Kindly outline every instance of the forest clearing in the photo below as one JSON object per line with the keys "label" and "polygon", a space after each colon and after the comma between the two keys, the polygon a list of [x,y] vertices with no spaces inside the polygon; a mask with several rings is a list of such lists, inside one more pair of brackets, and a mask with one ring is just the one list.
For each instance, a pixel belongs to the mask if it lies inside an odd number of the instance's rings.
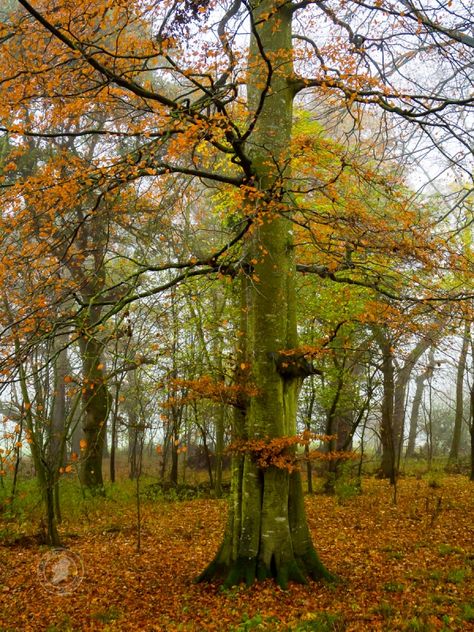
{"label": "forest clearing", "polygon": [[[68,503],[64,518],[65,545],[83,558],[84,578],[71,594],[57,595],[47,592],[36,572],[46,547],[39,548],[33,539],[12,537],[0,547],[2,609],[0,629],[5,632],[13,630],[63,632],[84,630],[231,631],[346,631],[381,630],[425,631],[474,629],[474,544],[472,484],[464,477],[436,473],[425,476],[401,478],[398,505],[393,506],[393,493],[388,482],[366,477],[360,496],[348,483],[335,497],[319,494],[306,497],[306,508],[311,531],[325,564],[340,578],[337,584],[290,585],[284,592],[270,581],[248,588],[241,586],[222,591],[217,584],[196,584],[192,582],[210,560],[220,540],[225,522],[226,500],[199,499],[180,501],[148,500],[143,502],[141,552],[137,552],[136,513],[131,485],[109,495],[103,507]],[[9,526],[3,521],[0,530]]]}
{"label": "forest clearing", "polygon": [[468,0],[1,0],[0,5],[0,564],[1,632],[107,630],[419,631],[474,630],[473,573],[474,393],[474,18]]}

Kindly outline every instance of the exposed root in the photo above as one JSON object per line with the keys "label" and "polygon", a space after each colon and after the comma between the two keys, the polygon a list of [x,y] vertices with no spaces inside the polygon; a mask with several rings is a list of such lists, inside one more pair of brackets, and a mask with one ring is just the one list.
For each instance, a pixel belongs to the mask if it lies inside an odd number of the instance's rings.
{"label": "exposed root", "polygon": [[336,582],[337,578],[326,569],[317,556],[316,552],[313,548],[306,557],[296,557],[284,560],[278,555],[273,555],[270,565],[264,563],[256,557],[248,558],[240,557],[229,563],[222,562],[221,550],[203,572],[196,578],[196,582],[223,580],[223,588],[228,588],[243,583],[250,587],[255,581],[262,581],[266,579],[273,579],[283,589],[287,589],[289,580],[301,584],[307,584],[309,579],[317,581]]}

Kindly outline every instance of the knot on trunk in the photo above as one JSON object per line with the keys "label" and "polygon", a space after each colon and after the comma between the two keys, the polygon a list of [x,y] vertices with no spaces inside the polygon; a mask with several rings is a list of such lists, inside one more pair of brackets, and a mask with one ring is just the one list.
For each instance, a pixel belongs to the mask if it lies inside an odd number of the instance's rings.
{"label": "knot on trunk", "polygon": [[306,358],[304,354],[300,353],[291,353],[281,352],[279,353],[271,352],[267,355],[274,361],[278,373],[285,379],[303,379],[314,374],[322,375],[322,371],[314,366],[312,362]]}

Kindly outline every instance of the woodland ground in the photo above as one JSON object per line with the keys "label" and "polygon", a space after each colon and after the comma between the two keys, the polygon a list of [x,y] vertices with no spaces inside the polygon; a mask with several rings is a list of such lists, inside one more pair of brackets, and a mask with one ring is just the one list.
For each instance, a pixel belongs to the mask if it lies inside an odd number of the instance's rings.
{"label": "woodland ground", "polygon": [[[81,630],[234,631],[261,630],[275,631],[384,630],[428,631],[435,630],[474,630],[474,484],[461,475],[441,477],[401,478],[396,507],[392,502],[392,490],[387,482],[369,478],[363,480],[363,494],[357,495],[350,483],[341,486],[334,498],[318,494],[306,498],[308,518],[317,548],[327,567],[341,578],[338,584],[291,585],[287,592],[270,583],[221,591],[217,585],[194,585],[193,579],[212,557],[221,539],[226,513],[226,501],[200,498],[182,501],[147,498],[143,499],[141,551],[137,552],[136,512],[131,484],[121,483],[104,499],[83,500],[66,487],[62,533],[66,533],[64,544],[83,558],[84,579],[71,595],[59,596],[45,592],[36,571],[46,550],[32,539],[31,520],[39,506],[30,504],[31,493],[22,496],[15,514],[7,509],[0,518],[0,632],[37,631],[62,632]],[[146,492],[148,480],[141,485]]]}

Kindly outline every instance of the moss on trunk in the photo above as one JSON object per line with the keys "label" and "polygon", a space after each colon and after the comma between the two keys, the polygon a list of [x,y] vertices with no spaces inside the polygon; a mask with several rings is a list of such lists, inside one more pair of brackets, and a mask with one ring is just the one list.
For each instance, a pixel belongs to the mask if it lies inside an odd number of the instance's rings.
{"label": "moss on trunk", "polygon": [[84,381],[82,398],[83,406],[83,415],[82,426],[84,438],[86,443],[81,455],[81,468],[80,473],[81,483],[92,493],[103,494],[103,485],[102,462],[106,433],[106,423],[110,408],[110,395],[105,380],[103,364],[101,360],[102,348],[101,342],[92,337],[82,337],[80,341],[80,348],[83,367],[83,377]]}
{"label": "moss on trunk", "polygon": [[[252,466],[245,471],[238,467],[234,472],[235,480],[234,492],[223,542],[214,559],[196,580],[201,581],[223,580],[225,588],[240,583],[252,584],[256,580],[272,578],[284,589],[290,580],[305,584],[308,579],[334,581],[334,577],[321,562],[313,545],[305,515],[301,480],[299,472],[290,473],[276,468],[253,472]],[[237,521],[235,516],[242,516],[242,522]],[[247,479],[248,485],[239,485]]]}
{"label": "moss on trunk", "polygon": [[[248,242],[247,253],[247,276],[242,279],[242,312],[244,316],[240,327],[244,344],[239,357],[250,367],[248,379],[256,388],[257,394],[246,401],[241,417],[235,424],[234,434],[245,439],[272,439],[296,435],[297,401],[303,375],[281,371],[275,361],[283,351],[296,348],[297,341],[294,250],[291,217],[291,202],[286,192],[291,179],[290,156],[293,93],[291,88],[292,66],[291,12],[286,5],[275,0],[251,2],[254,31],[250,44],[248,97],[249,117],[256,117],[255,127],[246,149],[251,159],[255,185],[259,191],[257,209],[249,199],[255,219]],[[234,457],[233,476],[233,493],[228,522],[223,542],[214,560],[198,579],[223,578],[226,587],[243,581],[247,584],[270,577],[284,588],[290,579],[303,583],[308,579],[332,578],[320,561],[312,544],[304,511],[300,473],[274,467],[260,469],[251,454]]]}

